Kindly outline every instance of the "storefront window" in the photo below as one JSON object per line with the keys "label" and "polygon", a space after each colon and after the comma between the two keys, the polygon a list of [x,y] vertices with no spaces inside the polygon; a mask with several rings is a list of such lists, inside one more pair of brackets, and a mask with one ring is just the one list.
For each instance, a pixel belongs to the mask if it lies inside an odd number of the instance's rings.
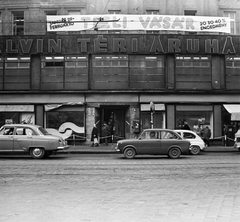
{"label": "storefront window", "polygon": [[153,128],[165,128],[165,105],[163,104],[154,104],[155,111],[156,112],[152,113],[152,117],[151,116],[150,103],[148,104],[141,104],[141,126],[142,130],[145,129],[151,128],[151,118],[152,118],[153,124]]}
{"label": "storefront window", "polygon": [[194,131],[197,133],[199,133],[203,127],[208,126],[213,132],[213,117],[212,106],[177,106],[176,115],[176,124],[175,128],[178,129],[184,129],[187,124],[190,128],[190,130]]}
{"label": "storefront window", "polygon": [[0,112],[0,127],[5,124],[11,123],[9,124],[15,123],[19,123],[20,115],[20,113],[16,112]]}
{"label": "storefront window", "polygon": [[[164,128],[163,119],[163,112],[155,112],[153,115],[153,128]],[[142,125],[142,129],[147,129],[151,128],[151,113],[150,111],[148,112],[141,112]]]}
{"label": "storefront window", "polygon": [[84,111],[66,111],[66,109],[61,111],[61,109],[59,110],[50,111],[46,112],[46,128],[56,129],[60,133],[67,139],[69,144],[75,144],[79,142],[80,141],[85,140],[84,133]]}

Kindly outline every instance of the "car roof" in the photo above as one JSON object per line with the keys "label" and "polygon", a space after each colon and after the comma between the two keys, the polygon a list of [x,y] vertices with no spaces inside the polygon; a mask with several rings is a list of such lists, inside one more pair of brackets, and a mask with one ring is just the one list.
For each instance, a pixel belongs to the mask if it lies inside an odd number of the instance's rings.
{"label": "car roof", "polygon": [[6,124],[1,127],[37,127],[37,128],[41,126],[38,125],[30,124]]}
{"label": "car roof", "polygon": [[155,130],[160,131],[167,131],[174,132],[174,130],[170,129],[156,128],[148,128],[150,129],[145,129],[142,131],[157,131]]}
{"label": "car roof", "polygon": [[182,132],[188,132],[195,133],[195,132],[191,130],[181,129],[177,129],[173,131]]}

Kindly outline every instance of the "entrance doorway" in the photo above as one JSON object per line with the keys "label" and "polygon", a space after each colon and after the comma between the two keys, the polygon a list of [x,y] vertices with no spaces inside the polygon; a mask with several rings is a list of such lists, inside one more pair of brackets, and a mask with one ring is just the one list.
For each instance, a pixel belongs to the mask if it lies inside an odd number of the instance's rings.
{"label": "entrance doorway", "polygon": [[[126,109],[125,107],[113,106],[105,106],[101,108],[101,121],[102,125],[105,121],[109,128],[109,142],[114,142],[114,143],[121,139],[124,139],[125,137],[125,121]],[[103,135],[102,129],[101,128],[101,138]]]}

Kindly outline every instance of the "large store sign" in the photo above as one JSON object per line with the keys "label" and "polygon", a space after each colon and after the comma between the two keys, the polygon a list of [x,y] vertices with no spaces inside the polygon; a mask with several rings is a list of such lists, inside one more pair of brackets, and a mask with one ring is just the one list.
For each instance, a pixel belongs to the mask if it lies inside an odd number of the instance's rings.
{"label": "large store sign", "polygon": [[240,39],[238,36],[210,35],[146,35],[135,34],[137,35],[79,35],[65,36],[67,35],[57,36],[31,37],[32,38],[27,37],[23,38],[18,37],[10,39],[6,37],[0,38],[0,54],[17,54],[21,55],[38,54],[87,54],[92,53],[99,54],[103,53],[126,54],[165,54],[169,53],[186,54],[229,54],[240,55]]}
{"label": "large store sign", "polygon": [[217,32],[230,33],[230,18],[226,17],[216,17],[194,16],[188,16],[176,15],[172,16],[168,15],[123,15],[117,14],[112,15],[111,14],[107,15],[73,15],[51,16],[47,16],[47,32],[66,31],[71,31],[94,30],[147,30],[152,31],[159,30],[176,31],[199,32]]}

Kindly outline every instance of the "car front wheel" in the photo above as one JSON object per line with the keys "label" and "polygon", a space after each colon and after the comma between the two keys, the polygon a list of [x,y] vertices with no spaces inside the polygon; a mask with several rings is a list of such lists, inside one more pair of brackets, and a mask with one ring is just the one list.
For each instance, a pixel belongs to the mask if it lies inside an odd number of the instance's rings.
{"label": "car front wheel", "polygon": [[30,154],[32,158],[36,159],[40,159],[44,157],[45,153],[45,149],[43,148],[39,148],[35,147],[37,148],[31,148],[30,150]]}
{"label": "car front wheel", "polygon": [[192,155],[196,155],[200,153],[200,147],[198,146],[193,145],[192,147],[191,145],[191,148],[190,152]]}
{"label": "car front wheel", "polygon": [[181,154],[181,150],[178,148],[174,148],[176,147],[172,148],[171,148],[168,153],[168,156],[173,159],[179,158]]}
{"label": "car front wheel", "polygon": [[125,158],[130,159],[134,158],[136,154],[136,152],[134,148],[130,147],[128,149],[127,147],[124,151],[124,154]]}

